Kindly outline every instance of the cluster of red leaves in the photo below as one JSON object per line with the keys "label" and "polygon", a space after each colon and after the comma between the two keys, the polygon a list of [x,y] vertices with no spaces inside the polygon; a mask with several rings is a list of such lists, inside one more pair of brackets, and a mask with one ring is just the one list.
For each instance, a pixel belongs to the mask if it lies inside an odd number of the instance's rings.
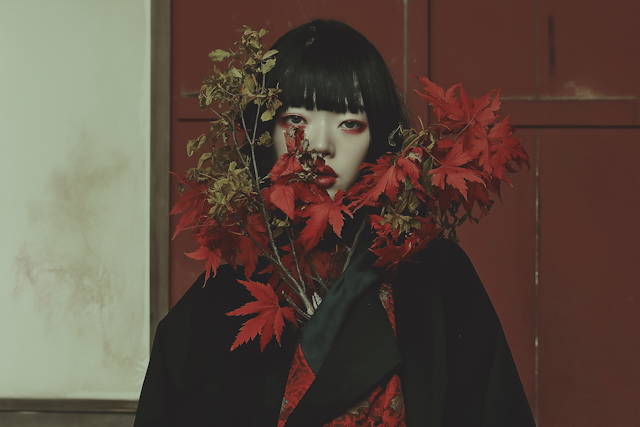
{"label": "cluster of red leaves", "polygon": [[408,260],[427,245],[429,241],[443,234],[455,239],[455,229],[468,219],[476,222],[487,214],[493,202],[489,193],[499,196],[501,182],[508,182],[506,174],[528,165],[528,157],[518,139],[512,135],[514,130],[509,124],[508,117],[496,124],[500,93],[490,92],[479,99],[469,98],[459,83],[446,91],[426,78],[420,77],[425,93],[417,92],[429,102],[439,123],[430,129],[421,131],[399,129],[398,133],[404,140],[401,150],[381,156],[376,163],[362,165],[363,178],[348,191],[357,208],[365,205],[381,208],[383,215],[370,217],[377,235],[371,250],[379,256],[376,265],[395,271],[400,263]]}
{"label": "cluster of red leaves", "polygon": [[315,180],[316,174],[323,174],[327,167],[323,158],[313,151],[307,151],[303,146],[305,142],[303,129],[291,127],[288,131],[285,139],[288,151],[280,157],[270,172],[271,185],[263,191],[264,198],[285,214],[291,220],[295,223],[300,223],[304,218],[308,218],[304,227],[296,240],[296,246],[306,252],[314,248],[323,236],[328,225],[331,225],[336,235],[340,238],[344,220],[343,214],[352,215],[348,207],[342,204],[344,192],[339,190],[333,201],[326,190],[316,185]]}
{"label": "cluster of red leaves", "polygon": [[178,214],[187,211],[181,217],[172,238],[186,228],[192,229],[192,236],[200,245],[199,249],[185,255],[197,260],[206,260],[206,281],[211,273],[215,275],[222,259],[227,263],[236,268],[238,264],[244,265],[247,279],[253,274],[260,254],[255,242],[267,247],[268,241],[265,225],[261,215],[246,209],[235,209],[229,206],[229,216],[227,220],[222,222],[210,217],[208,213],[212,207],[209,201],[209,184],[205,182],[192,182],[172,172],[182,184],[192,188],[182,193],[180,199],[171,210],[170,215]]}
{"label": "cluster of red leaves", "polygon": [[[174,174],[189,190],[182,193],[179,202],[172,208],[171,215],[185,212],[180,218],[173,237],[185,229],[191,229],[193,238],[200,244],[199,250],[185,254],[193,259],[206,260],[206,281],[212,271],[214,276],[222,260],[236,268],[238,264],[244,265],[245,277],[249,279],[255,272],[259,257],[276,258],[281,264],[273,262],[260,272],[272,274],[265,285],[249,280],[242,282],[257,300],[247,304],[229,315],[257,314],[244,324],[233,345],[232,349],[260,334],[262,350],[274,335],[279,342],[284,319],[297,323],[293,310],[286,303],[299,307],[303,305],[299,294],[283,285],[287,278],[298,283],[312,295],[324,295],[326,289],[318,284],[330,284],[340,273],[343,248],[337,247],[328,252],[316,247],[328,228],[340,237],[345,215],[352,215],[350,209],[342,201],[344,193],[340,190],[333,201],[326,190],[315,184],[316,173],[323,173],[327,165],[317,153],[305,149],[304,130],[292,127],[286,135],[288,151],[279,158],[270,173],[271,185],[244,196],[244,203],[237,203],[237,198],[228,198],[224,207],[226,214],[222,220],[214,218],[210,213],[217,208],[211,196],[212,182],[194,182]],[[264,204],[267,213],[268,225],[259,209],[260,203]],[[268,226],[274,236],[274,246],[270,245]],[[277,245],[278,257],[272,249]]]}
{"label": "cluster of red leaves", "polygon": [[[390,274],[435,238],[444,234],[455,239],[455,229],[469,218],[476,221],[487,213],[492,203],[490,193],[499,196],[501,182],[508,182],[506,174],[528,164],[528,158],[506,118],[496,124],[500,93],[491,92],[479,99],[469,98],[459,84],[446,91],[425,78],[419,78],[425,87],[421,96],[431,104],[440,124],[426,130],[398,129],[396,136],[404,139],[400,151],[383,155],[373,164],[363,164],[361,179],[345,193],[339,190],[333,201],[326,191],[315,184],[315,177],[328,167],[318,154],[308,149],[303,130],[293,127],[285,135],[288,151],[279,158],[270,173],[270,185],[265,188],[235,193],[221,204],[212,194],[215,178],[203,183],[178,177],[190,190],[183,193],[170,214],[186,212],[180,219],[174,235],[189,227],[201,248],[187,256],[206,261],[207,277],[212,270],[214,275],[222,259],[233,266],[244,264],[247,281],[241,281],[256,299],[228,315],[257,315],[243,325],[231,349],[260,335],[262,350],[273,336],[280,340],[285,318],[295,324],[314,313],[309,301],[323,295],[342,270],[343,248],[337,247],[329,252],[318,249],[318,243],[330,232],[340,237],[346,216],[365,206],[380,209],[380,215],[369,215],[375,235],[371,250],[379,257],[375,265],[386,267]],[[260,257],[268,258],[271,264],[261,272],[272,274],[266,284],[250,281]],[[215,215],[222,207],[226,215]]]}

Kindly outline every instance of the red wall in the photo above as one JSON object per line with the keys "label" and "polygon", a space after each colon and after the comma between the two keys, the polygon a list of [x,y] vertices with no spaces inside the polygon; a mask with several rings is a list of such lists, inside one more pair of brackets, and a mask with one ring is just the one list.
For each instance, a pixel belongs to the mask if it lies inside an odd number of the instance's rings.
{"label": "red wall", "polygon": [[[512,176],[513,188],[504,188],[501,201],[481,223],[460,231],[461,243],[473,260],[501,318],[526,391],[540,426],[640,426],[640,245],[640,227],[638,223],[640,175],[634,171],[640,154],[640,54],[640,1],[612,0],[606,3],[581,0],[407,0],[406,27],[404,1],[248,1],[226,2],[174,0],[172,20],[172,170],[180,173],[189,167],[185,144],[208,129],[208,122],[192,96],[213,67],[206,54],[216,48],[227,48],[238,38],[243,24],[272,31],[264,38],[267,45],[291,28],[318,16],[345,20],[372,40],[386,59],[400,87],[407,85],[409,106],[416,115],[427,117],[426,105],[412,93],[417,86],[406,74],[426,75],[443,87],[462,82],[468,93],[477,96],[500,86],[503,115],[510,115],[531,158],[531,171]],[[173,305],[204,268],[181,253],[197,248],[185,233],[171,245],[171,301]],[[405,74],[405,30],[407,35]]]}

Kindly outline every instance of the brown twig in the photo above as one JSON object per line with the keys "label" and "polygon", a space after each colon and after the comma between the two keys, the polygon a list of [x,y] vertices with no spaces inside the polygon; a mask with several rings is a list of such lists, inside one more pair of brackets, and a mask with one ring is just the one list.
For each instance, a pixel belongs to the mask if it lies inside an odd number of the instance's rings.
{"label": "brown twig", "polygon": [[355,236],[353,244],[350,250],[342,270],[342,273],[344,273],[349,265],[354,252],[355,252],[360,237],[365,227],[366,221],[367,221],[367,217],[365,216],[358,231]]}
{"label": "brown twig", "polygon": [[306,313],[299,308],[291,298],[290,296],[283,292],[283,295],[286,301],[302,316],[307,320],[308,320],[312,317]]}
{"label": "brown twig", "polygon": [[322,287],[327,293],[329,290],[328,286],[326,285],[324,281],[320,276],[315,266],[312,262],[308,254],[304,256],[308,263],[311,267],[315,275],[315,278],[311,276],[307,275],[312,279],[313,279],[317,280]]}
{"label": "brown twig", "polygon": [[289,240],[296,269],[299,278],[302,283],[308,288],[307,282],[304,280],[300,270],[299,263],[297,258],[297,254],[295,248],[294,241],[293,237],[289,234],[288,230],[284,230]]}
{"label": "brown twig", "polygon": [[[255,153],[255,138],[257,130],[257,125],[260,114],[261,105],[259,104],[257,109],[255,122],[252,136],[249,140],[253,162],[252,162],[254,173],[252,177],[255,186],[256,186],[260,210],[266,226],[269,237],[269,242],[276,260],[276,262],[282,272],[281,275],[284,279],[285,275],[291,281],[295,288],[292,288],[302,300],[309,315],[313,314],[314,311],[313,306],[307,296],[303,285],[300,285],[286,268],[282,262],[277,246],[276,246],[272,228],[267,215],[264,199],[258,183],[259,176]],[[234,129],[233,136],[235,146],[238,153],[242,158],[235,134],[235,122],[232,118],[232,125]],[[242,127],[246,134],[249,135],[244,116],[241,112],[240,117],[242,121]],[[265,79],[266,77],[263,73],[263,78],[261,90],[264,91]],[[243,157],[243,164],[246,164]],[[302,281],[302,276],[299,280]]]}

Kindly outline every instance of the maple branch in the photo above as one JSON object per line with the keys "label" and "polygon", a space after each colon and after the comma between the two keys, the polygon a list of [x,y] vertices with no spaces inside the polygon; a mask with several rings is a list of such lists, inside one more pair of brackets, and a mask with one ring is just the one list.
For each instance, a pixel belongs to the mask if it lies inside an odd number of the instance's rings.
{"label": "maple branch", "polygon": [[[235,119],[231,117],[232,130],[231,134],[234,142],[234,146],[237,156],[241,159],[244,169],[250,170],[249,166],[246,162],[241,152],[239,144],[236,136],[235,127]],[[256,178],[249,173],[251,177],[254,184],[259,192],[259,187],[257,184]],[[240,115],[244,122],[243,114]]]}
{"label": "maple branch", "polygon": [[308,263],[311,267],[315,275],[315,277],[313,277],[309,275],[307,275],[309,278],[317,280],[324,290],[327,292],[329,291],[329,288],[319,274],[315,266],[310,258],[308,254],[304,256]]}
{"label": "maple branch", "polygon": [[338,245],[336,245],[336,249],[331,260],[329,268],[329,272],[328,277],[331,278],[331,274],[332,275],[335,262],[338,257],[339,252],[338,247]]}
{"label": "maple branch", "polygon": [[350,250],[342,270],[342,274],[344,273],[348,266],[355,251],[361,235],[365,227],[366,222],[367,220],[366,216],[365,216],[358,231],[355,236],[353,244]]}
{"label": "maple branch", "polygon": [[299,279],[303,284],[305,287],[309,287],[308,286],[301,273],[298,260],[297,255],[295,248],[294,241],[292,237],[289,233],[288,230],[285,230],[285,234],[286,234],[290,242],[293,257],[296,269]]}
{"label": "maple branch", "polygon": [[256,241],[246,230],[243,225],[244,233],[242,234],[251,239],[254,244],[262,251],[267,259],[275,270],[279,272],[279,274],[281,277],[290,288],[300,296],[299,292],[299,288],[296,283],[292,283],[287,276],[278,271],[284,269],[279,264],[278,266],[277,262],[270,253],[267,252],[265,248]]}
{"label": "maple branch", "polygon": [[[258,104],[258,107],[254,123],[253,133],[251,141],[255,141],[256,133],[257,133],[258,119],[260,115],[260,110],[261,104]],[[266,78],[266,73],[262,72],[262,79],[261,92],[263,92],[263,94],[265,90]],[[252,146],[252,154],[253,152],[253,144]],[[254,158],[254,164],[255,162],[255,156]],[[256,168],[256,172],[257,174],[257,170]]]}
{"label": "maple branch", "polygon": [[[252,162],[254,173],[252,177],[254,184],[256,187],[260,204],[260,208],[269,236],[269,242],[276,259],[277,263],[284,275],[280,273],[281,277],[287,276],[293,283],[297,289],[296,292],[300,297],[304,303],[309,315],[314,313],[313,305],[308,298],[304,289],[285,267],[281,259],[273,234],[266,210],[264,199],[258,183],[259,176],[256,159],[255,150],[255,139],[260,111],[262,105],[258,104],[252,137],[248,138],[251,150]],[[240,114],[243,129],[248,136],[249,134],[246,124],[244,115]],[[263,92],[266,78],[265,73],[263,75],[261,90]],[[239,148],[234,131],[234,143],[239,153]],[[232,118],[233,127],[235,130],[235,124]],[[301,281],[304,283],[302,276],[299,276]],[[288,283],[289,287],[292,284]]]}
{"label": "maple branch", "polygon": [[243,224],[240,224],[243,229],[243,231],[242,235],[249,238],[254,244],[257,247],[262,251],[264,256],[272,263],[276,262],[275,258],[261,245],[251,236],[246,229]]}
{"label": "maple branch", "polygon": [[431,158],[442,166],[443,164],[440,160],[435,157],[430,151],[426,150],[425,150],[427,153]]}
{"label": "maple branch", "polygon": [[311,316],[301,310],[295,303],[291,298],[290,296],[283,292],[283,295],[286,301],[302,316],[307,320],[308,320],[312,317]]}
{"label": "maple branch", "polygon": [[[259,205],[269,236],[269,242],[276,259],[278,265],[284,274],[280,274],[283,279],[285,274],[294,284],[297,289],[297,292],[305,304],[308,312],[312,314],[314,310],[312,305],[303,289],[283,264],[277,247],[275,243],[275,239],[273,233],[270,222],[268,220],[264,199],[261,191],[254,177],[254,184],[256,184],[257,192],[259,199]],[[256,176],[258,176],[257,165],[255,159],[254,143],[250,140],[250,145],[252,153],[253,163]],[[243,117],[243,126],[245,126],[244,121]]]}
{"label": "maple branch", "polygon": [[221,114],[216,111],[211,105],[209,105],[209,109],[215,114],[216,114],[217,117],[221,119],[222,118]]}
{"label": "maple branch", "polygon": [[[248,237],[253,242],[255,246],[259,248],[270,263],[279,274],[288,286],[302,298],[307,295],[284,266],[280,260],[275,258],[258,242],[251,235],[235,213],[233,213],[236,223],[242,227],[244,236]],[[284,271],[284,274],[278,270]]]}

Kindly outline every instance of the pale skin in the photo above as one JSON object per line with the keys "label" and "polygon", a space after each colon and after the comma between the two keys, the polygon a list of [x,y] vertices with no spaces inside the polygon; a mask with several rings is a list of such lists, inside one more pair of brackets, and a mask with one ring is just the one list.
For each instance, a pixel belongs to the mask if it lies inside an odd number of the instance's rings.
{"label": "pale skin", "polygon": [[285,131],[291,125],[304,128],[306,137],[309,141],[309,148],[321,154],[327,164],[335,173],[335,178],[330,174],[326,176],[320,175],[317,180],[318,185],[325,188],[332,200],[339,189],[346,190],[354,184],[359,175],[359,168],[367,154],[371,138],[367,117],[364,112],[353,113],[347,112],[343,114],[329,111],[313,110],[291,107],[278,116],[276,128],[274,134],[274,146],[278,157],[286,152]]}

